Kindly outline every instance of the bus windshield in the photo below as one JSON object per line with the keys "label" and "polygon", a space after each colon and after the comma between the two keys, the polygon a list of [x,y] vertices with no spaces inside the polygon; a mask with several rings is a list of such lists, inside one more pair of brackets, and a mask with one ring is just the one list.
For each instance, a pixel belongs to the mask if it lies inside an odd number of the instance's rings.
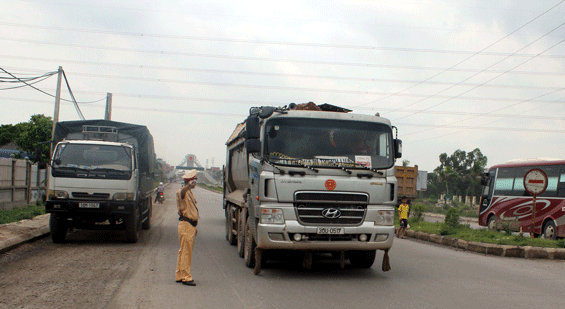
{"label": "bus windshield", "polygon": [[289,164],[322,165],[326,163],[332,164],[385,169],[393,166],[394,160],[392,153],[392,132],[390,127],[384,124],[368,122],[299,118],[274,118],[269,120],[265,127],[265,149],[269,162],[277,164]]}

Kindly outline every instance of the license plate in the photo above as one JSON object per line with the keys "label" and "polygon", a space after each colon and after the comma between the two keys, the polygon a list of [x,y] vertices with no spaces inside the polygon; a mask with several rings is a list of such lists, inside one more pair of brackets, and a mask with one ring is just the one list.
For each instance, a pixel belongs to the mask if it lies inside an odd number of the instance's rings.
{"label": "license plate", "polygon": [[320,227],[318,228],[317,229],[317,234],[344,234],[344,228],[334,228],[324,227]]}
{"label": "license plate", "polygon": [[79,203],[79,208],[99,208],[100,206],[100,204],[98,203]]}

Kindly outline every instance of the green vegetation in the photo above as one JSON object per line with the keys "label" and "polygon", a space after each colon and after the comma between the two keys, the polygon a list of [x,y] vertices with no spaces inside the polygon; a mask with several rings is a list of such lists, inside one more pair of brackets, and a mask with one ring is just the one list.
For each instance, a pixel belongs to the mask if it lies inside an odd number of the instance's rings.
{"label": "green vegetation", "polygon": [[413,218],[409,220],[410,230],[425,232],[431,234],[438,234],[464,240],[502,245],[526,246],[530,246],[554,248],[565,248],[565,240],[561,240],[557,241],[538,238],[532,239],[527,236],[509,234],[503,231],[501,232],[497,232],[484,229],[476,230],[472,229],[467,225],[457,223],[456,227],[454,227],[454,213],[452,211],[450,221],[452,223],[447,223],[447,218],[445,223],[433,223],[421,221],[417,221]]}
{"label": "green vegetation", "polygon": [[[30,153],[34,153],[36,146],[41,151],[42,161],[48,161],[49,151],[50,145],[47,143],[42,143],[51,140],[52,129],[53,123],[51,117],[47,117],[41,114],[32,115],[29,122],[21,123],[14,125],[0,125],[0,146],[13,141],[18,146],[18,150]],[[31,161],[35,162],[35,158],[30,158]]]}
{"label": "green vegetation", "polygon": [[472,207],[460,202],[442,203],[438,203],[437,199],[431,198],[418,198],[413,201],[411,205],[411,212],[413,216],[416,214],[416,209],[423,209],[423,212],[433,213],[446,215],[449,209],[453,208],[457,209],[461,217],[465,217],[478,218],[478,206]]}
{"label": "green vegetation", "polygon": [[39,203],[35,205],[29,205],[15,208],[11,210],[0,210],[0,224],[10,223],[11,222],[15,222],[26,219],[31,219],[39,215],[45,214],[45,207],[43,204]]}
{"label": "green vegetation", "polygon": [[198,186],[212,190],[220,192],[223,192],[223,187],[221,186],[214,186],[203,184],[198,184]]}

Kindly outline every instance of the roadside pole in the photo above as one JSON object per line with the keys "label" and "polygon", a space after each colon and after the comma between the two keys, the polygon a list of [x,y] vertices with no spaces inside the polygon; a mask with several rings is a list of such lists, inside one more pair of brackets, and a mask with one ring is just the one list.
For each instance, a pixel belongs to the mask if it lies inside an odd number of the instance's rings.
{"label": "roadside pole", "polygon": [[[56,88],[55,103],[53,120],[52,133],[52,141],[56,123],[58,122],[59,116],[60,103],[61,91],[62,74],[63,70],[62,71],[62,66],[59,66],[58,71],[57,87]],[[52,155],[53,147],[53,143],[51,143],[50,147],[49,158],[47,159],[50,159]]]}
{"label": "roadside pole", "polygon": [[532,215],[532,223],[530,233],[532,239],[534,239],[535,220],[536,204],[536,199],[537,195],[542,194],[546,190],[548,183],[548,178],[546,174],[543,170],[535,168],[529,171],[525,174],[523,182],[525,190],[533,196]]}
{"label": "roadside pole", "polygon": [[[62,66],[59,66],[58,70],[57,89],[56,87],[55,104],[53,122],[52,131],[52,135],[51,140],[53,142],[54,134],[55,126],[58,121],[59,117],[60,102],[61,94],[61,89],[62,75],[63,71]],[[48,163],[45,169],[46,195],[48,194],[49,182],[49,177],[48,177],[50,166]],[[51,160],[54,144],[51,141],[50,146],[49,156],[46,160]]]}

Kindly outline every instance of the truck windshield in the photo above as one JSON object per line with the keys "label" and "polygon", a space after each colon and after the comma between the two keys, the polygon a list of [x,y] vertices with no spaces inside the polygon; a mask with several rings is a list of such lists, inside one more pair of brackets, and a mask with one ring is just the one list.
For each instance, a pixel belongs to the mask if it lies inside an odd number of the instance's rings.
{"label": "truck windshield", "polygon": [[265,149],[269,162],[277,164],[300,164],[317,166],[330,165],[345,165],[350,167],[391,168],[395,162],[392,156],[392,129],[385,124],[357,121],[298,118],[271,118],[266,125]]}
{"label": "truck windshield", "polygon": [[57,146],[53,162],[53,168],[74,168],[88,170],[107,169],[121,171],[132,171],[132,148],[128,147],[108,145],[84,144],[78,144],[64,143]]}

